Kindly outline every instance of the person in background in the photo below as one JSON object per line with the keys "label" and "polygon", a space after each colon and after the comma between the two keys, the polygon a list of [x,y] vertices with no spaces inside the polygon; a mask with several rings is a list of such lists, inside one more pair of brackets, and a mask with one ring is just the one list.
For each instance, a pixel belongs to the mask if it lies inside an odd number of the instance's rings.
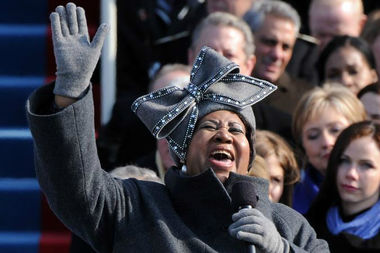
{"label": "person in background", "polygon": [[367,114],[369,120],[371,120],[379,124],[380,124],[380,84],[377,82],[364,87],[362,90],[360,90],[357,96],[363,104]]}
{"label": "person in background", "polygon": [[298,1],[296,0],[283,0],[289,4],[296,9],[300,16],[301,20],[301,28],[294,47],[292,57],[289,62],[286,68],[287,73],[295,77],[306,81],[316,86],[318,85],[318,79],[316,71],[314,65],[318,57],[319,52],[318,45],[318,40],[310,35],[308,23],[308,11],[311,0]]}
{"label": "person in background", "polygon": [[[261,156],[257,154],[256,154],[252,165],[249,169],[248,174],[250,176],[262,178],[266,179],[270,184],[270,177],[269,173],[265,159]],[[269,191],[269,198],[270,196],[270,189]]]}
{"label": "person in background", "polygon": [[301,181],[295,185],[293,203],[293,208],[303,214],[307,212],[311,203],[317,194],[326,173],[327,164],[331,151],[340,132],[352,123],[364,120],[367,117],[363,106],[359,99],[349,90],[343,86],[335,84],[326,84],[322,87],[317,87],[305,94],[299,101],[293,116],[292,130],[299,152],[298,159],[301,166]]}
{"label": "person in background", "polygon": [[309,7],[309,27],[311,35],[317,39],[319,43],[319,48],[321,52],[323,49],[334,36],[344,35],[359,36],[366,22],[367,18],[364,12],[363,4],[362,0],[312,0]]}
{"label": "person in background", "polygon": [[[372,18],[376,17],[376,13],[371,14],[380,8],[380,1],[374,0],[356,0],[344,3],[340,0],[324,0],[324,2],[318,3],[318,0],[314,0],[314,4],[320,7],[313,10],[310,8],[313,0],[306,0],[302,1],[292,0],[284,0],[294,6],[301,16],[302,24],[301,33],[296,43],[292,58],[287,67],[287,73],[306,80],[315,85],[320,85],[315,65],[318,58],[319,53],[322,49],[319,44],[320,39],[316,38],[317,33],[310,33],[310,28],[309,24],[311,12],[314,12],[314,26],[318,26],[317,30],[321,31],[323,37],[325,32],[327,39],[331,36],[344,35],[346,34],[356,36],[360,35],[360,30],[363,24],[367,25]],[[367,22],[365,16],[368,15]],[[342,8],[339,8],[340,4]]]}
{"label": "person in background", "polygon": [[[322,84],[318,78],[318,73],[316,64],[320,53],[325,46],[334,36],[345,35],[359,36],[360,33],[366,21],[366,16],[363,10],[363,5],[362,0],[312,0],[310,1],[302,1],[302,4],[308,5],[306,10],[305,10],[308,21],[304,23],[304,28],[306,25],[307,34],[311,36],[305,36],[307,41],[306,48],[301,48],[301,52],[297,50],[294,54],[296,56],[289,63],[287,68],[290,74],[304,78],[314,85],[317,86]],[[287,1],[293,3],[296,1]],[[296,5],[300,4],[297,1]]]}
{"label": "person in background", "polygon": [[318,235],[326,240],[329,244],[331,252],[380,252],[380,203],[379,199],[380,195],[380,125],[370,121],[365,121],[356,123],[348,127],[340,134],[332,151],[327,168],[325,180],[320,191],[306,216],[315,229]]}
{"label": "person in background", "polygon": [[135,178],[139,180],[150,181],[155,182],[162,183],[162,181],[154,171],[153,171],[149,168],[140,167],[133,165],[128,165],[124,166],[118,167],[109,172],[111,173],[110,174],[116,178],[123,179]]}
{"label": "person in background", "polygon": [[[189,64],[193,63],[197,54],[203,46],[209,46],[240,66],[240,73],[247,75],[251,75],[256,62],[254,40],[250,29],[246,22],[239,18],[231,14],[222,12],[216,12],[211,14],[206,18],[196,27],[192,36],[192,41],[191,46],[188,51],[188,58]],[[260,129],[266,129],[277,133],[292,143],[292,137],[290,133],[291,118],[290,115],[272,106],[259,102],[253,108],[256,119],[256,127]]]}
{"label": "person in background", "polygon": [[[254,146],[255,120],[251,105],[275,91],[276,85],[239,74],[239,66],[208,47],[202,48],[195,60],[190,76],[190,82],[185,89],[177,87],[168,87],[140,97],[133,104],[132,109],[155,138],[167,138],[175,165],[166,173],[165,184],[134,179],[118,179],[101,169],[95,142],[93,97],[91,89],[90,79],[97,63],[108,28],[106,24],[101,24],[93,40],[89,40],[84,10],[70,2],[65,6],[58,6],[51,16],[54,51],[57,65],[57,78],[55,82],[35,90],[28,99],[26,106],[28,120],[35,146],[36,172],[39,183],[52,209],[68,228],[86,241],[98,252],[137,252],[246,252],[249,243],[259,250],[270,253],[295,251],[328,252],[328,246],[325,241],[317,239],[315,232],[303,216],[285,205],[270,203],[265,180],[246,176],[254,158],[255,151]],[[242,182],[255,188],[258,199],[255,208],[233,209],[230,194],[235,183]]]}
{"label": "person in background", "polygon": [[257,130],[255,143],[256,153],[264,158],[269,176],[269,197],[272,202],[279,202],[287,205],[291,207],[292,206],[293,186],[300,178],[300,174],[297,162],[293,151],[290,145],[280,136],[272,132],[265,130]]}
{"label": "person in background", "polygon": [[369,44],[375,57],[377,74],[380,75],[380,22],[380,9],[379,9],[372,11],[369,15],[368,21],[366,23],[360,36]]}
{"label": "person in background", "polygon": [[323,82],[327,81],[339,83],[347,87],[355,94],[356,94],[364,87],[377,81],[378,77],[376,70],[376,64],[374,55],[369,45],[364,40],[359,37],[354,37],[346,35],[338,36],[333,38],[322,51],[318,60],[318,67],[319,79]]}
{"label": "person in background", "polygon": [[286,3],[281,1],[263,1],[249,13],[245,14],[245,19],[249,25],[254,35],[256,63],[251,76],[275,83],[279,89],[273,95],[263,102],[267,105],[270,105],[290,115],[292,114],[299,97],[314,86],[306,82],[290,76],[286,72],[286,67],[292,55],[294,45],[300,29],[300,18],[296,10]]}
{"label": "person in background", "polygon": [[249,75],[254,67],[256,60],[254,53],[255,49],[251,32],[249,28],[245,22],[239,18],[231,14],[223,12],[214,12],[202,21],[193,31],[191,45],[188,50],[188,64],[191,65],[197,59],[195,59],[200,50],[204,45],[212,48],[225,57],[238,64],[240,68],[240,72],[245,75]]}
{"label": "person in background", "polygon": [[245,14],[252,6],[255,3],[262,0],[206,0],[206,2],[207,12],[210,14],[216,12],[224,12],[232,14],[240,18],[242,18]]}

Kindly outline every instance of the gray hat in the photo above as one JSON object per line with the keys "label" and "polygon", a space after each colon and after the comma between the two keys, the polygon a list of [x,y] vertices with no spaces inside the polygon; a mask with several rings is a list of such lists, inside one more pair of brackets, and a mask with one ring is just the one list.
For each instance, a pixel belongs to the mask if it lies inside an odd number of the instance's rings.
{"label": "gray hat", "polygon": [[[136,99],[132,105],[132,109],[140,119],[156,138],[166,138],[169,144],[171,152],[177,156],[173,158],[177,164],[184,163],[188,146],[192,138],[195,127],[198,119],[214,111],[223,110],[227,110],[235,112],[242,118],[249,132],[254,133],[255,129],[255,118],[251,106],[264,98],[274,91],[278,87],[266,81],[239,74],[239,66],[226,58],[209,47],[203,47],[194,62],[190,77],[190,82],[187,87],[183,89],[175,86],[163,88],[143,96]],[[251,146],[251,152],[254,152],[253,141],[249,138]]]}

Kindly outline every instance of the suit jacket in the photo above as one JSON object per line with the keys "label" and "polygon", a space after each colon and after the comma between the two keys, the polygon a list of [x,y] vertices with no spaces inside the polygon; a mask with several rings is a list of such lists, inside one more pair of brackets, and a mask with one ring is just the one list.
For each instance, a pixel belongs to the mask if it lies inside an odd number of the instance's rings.
{"label": "suit jacket", "polygon": [[285,71],[280,77],[274,84],[278,86],[278,89],[265,99],[263,103],[270,105],[288,114],[292,115],[295,108],[299,100],[303,94],[314,87],[314,86],[302,80],[292,77]]}
{"label": "suit jacket", "polygon": [[291,126],[292,118],[290,114],[282,111],[270,105],[265,104],[261,100],[260,102],[252,106],[256,121],[256,128],[258,129],[267,130],[276,133],[285,139],[291,146],[295,146],[295,142],[291,132]]}
{"label": "suit jacket", "polygon": [[[319,55],[319,50],[318,45],[313,37],[304,34],[300,34],[295,43],[292,56],[286,68],[286,72],[290,75],[294,77],[305,81],[314,85],[319,85],[319,80],[316,65]],[[305,1],[296,1],[302,3]]]}

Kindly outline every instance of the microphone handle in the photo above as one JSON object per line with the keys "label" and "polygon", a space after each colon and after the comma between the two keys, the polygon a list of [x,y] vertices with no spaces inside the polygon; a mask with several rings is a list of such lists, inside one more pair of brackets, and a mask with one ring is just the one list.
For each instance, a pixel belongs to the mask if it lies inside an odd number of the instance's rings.
{"label": "microphone handle", "polygon": [[[256,253],[256,250],[254,245],[252,244],[248,244],[248,248],[247,252],[250,253]],[[241,206],[240,205],[239,210],[245,208],[251,209],[254,208],[250,205],[243,205],[245,206]]]}

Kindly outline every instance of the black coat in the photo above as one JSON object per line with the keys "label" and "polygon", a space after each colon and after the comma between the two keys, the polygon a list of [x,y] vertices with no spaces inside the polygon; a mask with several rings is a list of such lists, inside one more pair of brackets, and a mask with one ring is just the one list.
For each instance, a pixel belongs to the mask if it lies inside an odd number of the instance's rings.
{"label": "black coat", "polygon": [[294,140],[292,136],[291,129],[292,116],[288,113],[282,111],[270,105],[266,104],[262,101],[252,106],[256,121],[256,128],[262,130],[267,130],[276,133],[285,139],[292,146],[294,146]]}
{"label": "black coat", "polygon": [[279,110],[292,115],[297,104],[303,94],[315,87],[309,83],[297,78],[292,77],[285,71],[274,84],[279,88],[269,96],[264,99],[262,103],[270,105],[278,109]]}
{"label": "black coat", "polygon": [[318,237],[324,239],[328,242],[331,253],[339,253],[343,252],[352,253],[363,253],[367,252],[369,253],[380,252],[380,233],[374,237],[367,240],[362,239],[354,235],[349,234],[345,233],[341,233],[337,235],[333,235],[328,229],[326,223],[326,217],[313,218],[307,215],[306,216],[310,223],[314,228],[316,232]]}

